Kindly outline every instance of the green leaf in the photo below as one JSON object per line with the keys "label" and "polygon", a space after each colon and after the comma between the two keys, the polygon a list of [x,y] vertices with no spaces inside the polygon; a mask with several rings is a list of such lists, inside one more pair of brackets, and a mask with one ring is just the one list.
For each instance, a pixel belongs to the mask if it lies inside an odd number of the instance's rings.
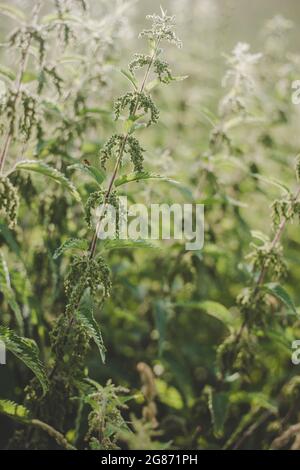
{"label": "green leaf", "polygon": [[2,253],[0,255],[0,289],[4,297],[10,308],[11,308],[15,315],[16,320],[20,333],[23,334],[24,330],[24,326],[23,317],[19,306],[16,299],[14,291],[12,290],[9,272],[7,264]]}
{"label": "green leaf", "polygon": [[184,402],[181,394],[179,390],[178,390],[173,386],[168,385],[165,381],[160,378],[156,378],[155,380],[155,384],[158,394],[160,401],[165,404],[169,407],[173,408],[176,410],[181,410],[185,407]]}
{"label": "green leaf", "polygon": [[276,401],[272,400],[268,395],[262,392],[251,392],[240,390],[230,394],[229,400],[231,404],[242,403],[247,403],[254,407],[259,408],[263,408],[268,410],[276,414],[278,411],[278,407]]}
{"label": "green leaf", "polygon": [[35,341],[27,338],[18,336],[15,332],[6,327],[0,326],[0,340],[4,342],[6,348],[22,361],[35,375],[39,381],[42,387],[43,393],[44,395],[48,389],[48,378],[44,366],[39,358],[39,351]]}
{"label": "green leaf", "polygon": [[12,233],[5,224],[0,223],[0,232],[3,237],[10,248],[22,261],[22,257],[19,245],[18,244],[14,237],[13,238]]}
{"label": "green leaf", "polygon": [[176,82],[185,80],[190,77],[187,75],[183,75],[185,76],[174,76],[172,77],[172,81],[178,81]]}
{"label": "green leaf", "polygon": [[265,234],[260,231],[254,230],[251,231],[251,236],[263,242],[264,243],[268,243],[269,241],[269,237]]}
{"label": "green leaf", "polygon": [[4,76],[4,77],[9,79],[13,81],[15,80],[16,76],[13,70],[12,70],[8,68],[3,65],[0,65],[0,75]]}
{"label": "green leaf", "polygon": [[60,64],[68,63],[79,62],[83,63],[86,62],[87,57],[79,54],[72,54],[74,55],[70,55],[62,56],[57,62]]}
{"label": "green leaf", "polygon": [[82,239],[71,238],[67,240],[54,252],[53,257],[53,259],[56,259],[62,255],[65,251],[70,250],[74,250],[76,249],[85,251],[88,247],[88,243],[86,240]]}
{"label": "green leaf", "polygon": [[97,322],[94,317],[93,310],[93,301],[88,288],[83,295],[78,308],[76,315],[80,322],[85,327],[86,331],[89,335],[94,341],[98,348],[103,363],[105,363],[105,357],[106,349],[102,337],[101,331],[99,326]]}
{"label": "green leaf", "polygon": [[284,193],[289,194],[290,192],[289,188],[285,185],[279,181],[277,179],[264,176],[257,173],[251,173],[251,176],[267,184],[269,184],[274,186],[282,190]]}
{"label": "green leaf", "polygon": [[217,319],[223,323],[226,327],[231,328],[236,327],[239,319],[234,316],[226,307],[221,304],[217,302],[211,301],[205,301],[201,302],[178,303],[174,305],[179,306],[185,308],[189,308],[197,310],[198,309],[203,311],[207,314]]}
{"label": "green leaf", "polygon": [[138,89],[137,81],[136,80],[134,76],[131,72],[124,69],[121,69],[121,73],[130,81],[136,90]]}
{"label": "green leaf", "polygon": [[145,88],[149,92],[153,89],[160,84],[160,83],[159,79],[156,78],[151,81],[149,82],[148,83]]}
{"label": "green leaf", "polygon": [[56,169],[43,162],[41,162],[34,160],[25,160],[17,163],[14,167],[11,173],[15,171],[23,170],[36,172],[44,175],[45,176],[49,177],[59,184],[60,184],[69,191],[78,202],[81,202],[81,198],[80,195],[75,187],[72,182],[67,179],[63,174]]}
{"label": "green leaf", "polygon": [[1,2],[0,5],[0,13],[1,13],[17,21],[22,23],[26,21],[26,17],[22,10],[10,4]]}
{"label": "green leaf", "polygon": [[213,429],[214,433],[217,438],[221,438],[224,433],[224,426],[227,418],[229,402],[228,393],[222,392],[217,393],[209,387],[208,398],[208,404],[211,415],[213,425]]}
{"label": "green leaf", "polygon": [[269,283],[263,285],[263,289],[274,296],[278,299],[290,310],[295,314],[298,315],[295,305],[293,301],[290,296],[284,288],[277,283]]}
{"label": "green leaf", "polygon": [[30,416],[29,415],[29,410],[22,405],[21,405],[9,400],[5,400],[1,399],[0,402],[0,414],[3,414],[11,417],[15,419],[23,421]]}
{"label": "green leaf", "polygon": [[54,22],[60,22],[58,23],[65,22],[70,22],[75,23],[82,24],[82,19],[74,15],[67,13],[58,14],[54,13],[55,14],[50,14],[45,16],[41,19],[41,23],[44,24],[50,24]]}
{"label": "green leaf", "polygon": [[83,172],[93,178],[97,183],[99,186],[104,181],[105,177],[105,173],[101,170],[91,165],[86,165],[81,163],[77,163],[72,165],[68,166],[67,170],[78,170]]}
{"label": "green leaf", "polygon": [[156,330],[158,331],[159,335],[158,343],[158,347],[159,355],[161,355],[163,351],[164,342],[165,340],[167,323],[171,305],[163,299],[158,299],[154,304],[154,317]]}
{"label": "green leaf", "polygon": [[151,243],[147,241],[142,239],[132,240],[124,240],[118,239],[112,240],[108,239],[104,241],[104,244],[105,250],[125,249],[130,248],[146,248],[151,249],[155,248],[158,249],[158,247]]}
{"label": "green leaf", "polygon": [[168,182],[174,184],[181,184],[177,182],[177,181],[167,177],[147,172],[142,172],[138,173],[133,173],[126,175],[121,176],[120,178],[116,179],[115,184],[116,187],[129,183],[129,182],[138,181],[150,179],[156,179]]}

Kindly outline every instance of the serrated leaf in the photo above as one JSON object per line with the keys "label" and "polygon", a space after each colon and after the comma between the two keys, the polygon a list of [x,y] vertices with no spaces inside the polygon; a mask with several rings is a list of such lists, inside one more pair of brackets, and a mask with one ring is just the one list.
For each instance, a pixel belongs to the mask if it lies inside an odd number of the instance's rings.
{"label": "serrated leaf", "polygon": [[1,75],[6,78],[11,79],[9,80],[14,81],[16,77],[14,71],[7,67],[3,65],[0,65],[0,75]]}
{"label": "serrated leaf", "polygon": [[4,414],[18,420],[26,420],[29,416],[29,410],[25,407],[10,400],[5,400],[1,399],[0,402],[0,414]]}
{"label": "serrated leaf", "polygon": [[0,255],[0,290],[3,295],[5,300],[14,313],[19,330],[22,335],[24,330],[24,326],[23,317],[19,305],[16,299],[15,294],[11,286],[10,276],[7,264],[2,253]]}
{"label": "serrated leaf", "polygon": [[141,172],[139,173],[133,173],[126,175],[121,176],[120,178],[116,179],[115,184],[116,187],[135,181],[138,181],[151,179],[155,179],[168,182],[174,184],[181,184],[174,180],[165,176],[147,172]]}
{"label": "serrated leaf", "polygon": [[35,341],[28,338],[23,337],[19,336],[13,331],[6,327],[0,326],[0,340],[4,342],[6,348],[22,361],[35,375],[39,381],[41,385],[44,395],[48,389],[48,378],[44,366],[39,358],[39,351]]}
{"label": "serrated leaf", "polygon": [[263,289],[274,296],[278,299],[289,309],[295,314],[298,315],[295,305],[289,294],[287,292],[280,284],[276,283],[269,283],[263,285]]}
{"label": "serrated leaf", "polygon": [[82,55],[78,54],[72,54],[74,55],[62,56],[57,62],[61,64],[67,63],[80,62],[86,62],[86,57]]}
{"label": "serrated leaf", "polygon": [[224,432],[224,426],[227,418],[229,402],[229,398],[227,392],[221,392],[217,393],[210,388],[208,394],[208,404],[211,415],[213,426],[213,430],[216,437],[219,438],[223,436]]}
{"label": "serrated leaf", "polygon": [[231,328],[237,326],[239,319],[234,317],[234,315],[223,305],[217,302],[211,301],[204,301],[202,302],[197,302],[177,303],[174,305],[184,308],[189,308],[197,310],[198,309],[215,318],[222,322],[226,327]]}
{"label": "serrated leaf", "polygon": [[105,177],[105,173],[101,170],[91,165],[86,165],[81,163],[77,163],[72,165],[68,166],[67,170],[78,170],[83,172],[93,178],[97,183],[99,186],[104,181]]}
{"label": "serrated leaf", "polygon": [[12,234],[12,231],[8,229],[8,227],[4,224],[0,223],[0,232],[2,236],[5,240],[8,245],[13,252],[22,260],[22,257],[19,245],[15,239]]}
{"label": "serrated leaf", "polygon": [[85,327],[86,331],[89,335],[94,341],[98,348],[103,363],[105,363],[105,357],[106,349],[102,337],[101,331],[99,326],[97,322],[94,317],[93,310],[93,301],[88,288],[84,293],[81,299],[76,315],[80,322]]}
{"label": "serrated leaf", "polygon": [[1,2],[0,5],[0,12],[5,15],[17,21],[22,23],[26,21],[26,17],[22,10],[10,4]]}
{"label": "serrated leaf", "polygon": [[128,240],[115,239],[115,240],[108,239],[104,241],[104,248],[107,250],[121,249],[134,248],[142,248],[153,249],[153,248],[157,249],[159,248],[146,240],[141,239],[133,240],[130,239]]}
{"label": "serrated leaf", "polygon": [[260,231],[254,230],[251,231],[251,236],[265,243],[269,242],[269,237],[265,234]]}
{"label": "serrated leaf", "polygon": [[78,249],[79,250],[83,250],[83,251],[87,250],[88,246],[88,242],[87,241],[83,239],[78,239],[72,238],[67,240],[55,251],[53,255],[53,259],[56,259],[62,255],[65,251]]}
{"label": "serrated leaf", "polygon": [[277,179],[264,176],[257,173],[251,173],[251,176],[267,184],[269,184],[274,186],[282,190],[284,193],[289,194],[290,192],[289,188],[285,185],[279,181]]}
{"label": "serrated leaf", "polygon": [[30,171],[36,172],[44,175],[45,176],[49,177],[59,184],[60,184],[69,191],[78,202],[81,202],[81,197],[77,190],[71,181],[67,179],[65,175],[56,169],[43,162],[41,162],[34,160],[25,160],[17,163],[14,167],[11,173],[21,170]]}
{"label": "serrated leaf", "polygon": [[59,14],[53,13],[55,14],[50,14],[45,16],[41,19],[41,23],[44,24],[49,24],[58,21],[58,22],[67,21],[75,23],[82,24],[82,19],[74,15],[67,13],[63,13]]}
{"label": "serrated leaf", "polygon": [[178,81],[176,82],[185,80],[190,77],[187,75],[183,75],[185,76],[172,76],[172,81]]}
{"label": "serrated leaf", "polygon": [[136,90],[138,89],[137,81],[136,80],[134,76],[131,72],[124,69],[121,69],[121,73],[130,81]]}

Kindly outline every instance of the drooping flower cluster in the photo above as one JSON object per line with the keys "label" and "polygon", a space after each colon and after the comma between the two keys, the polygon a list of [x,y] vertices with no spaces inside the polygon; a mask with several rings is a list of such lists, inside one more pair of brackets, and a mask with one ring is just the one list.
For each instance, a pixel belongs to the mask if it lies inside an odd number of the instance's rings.
{"label": "drooping flower cluster", "polygon": [[122,154],[120,158],[120,164],[122,164],[123,154],[128,154],[131,160],[134,167],[134,171],[139,172],[143,171],[143,161],[144,159],[143,154],[145,150],[141,147],[138,140],[132,136],[125,137],[124,135],[114,134],[106,143],[102,149],[100,153],[100,159],[101,165],[105,170],[106,162],[115,155],[118,159],[122,150]]}
{"label": "drooping flower cluster", "polygon": [[[93,211],[97,208],[104,204],[108,204],[112,206],[116,209],[116,219],[117,217],[116,223],[117,229],[119,225],[119,211],[118,196],[116,191],[114,191],[110,194],[108,198],[105,197],[105,193],[103,190],[99,190],[92,193],[89,197],[86,203],[85,210],[86,214],[85,219],[89,227],[91,228],[95,225],[92,222]],[[103,214],[104,216],[104,211]]]}
{"label": "drooping flower cluster", "polygon": [[153,61],[153,69],[154,73],[156,73],[160,82],[167,84],[171,82],[174,78],[172,75],[169,65],[166,61],[156,58],[154,61],[152,55],[140,54],[135,54],[133,59],[129,65],[129,69],[132,74],[135,75],[135,70],[151,65],[152,62]]}
{"label": "drooping flower cluster", "polygon": [[290,193],[286,198],[278,199],[273,202],[272,207],[272,211],[273,211],[272,215],[273,223],[275,227],[279,225],[283,218],[288,221],[292,221],[296,216],[300,219],[300,202],[296,196]]}
{"label": "drooping flower cluster", "polygon": [[159,112],[150,95],[143,92],[132,91],[134,92],[128,92],[124,95],[120,97],[115,101],[114,108],[115,116],[115,120],[118,120],[122,111],[128,107],[129,111],[130,117],[134,115],[135,112],[143,111],[145,114],[150,113],[150,117],[147,125],[149,126],[157,122],[159,117]]}
{"label": "drooping flower cluster", "polygon": [[91,294],[95,295],[99,287],[102,287],[103,291],[103,297],[109,297],[111,286],[110,271],[105,261],[100,255],[95,258],[90,258],[88,254],[82,256],[75,256],[71,264],[70,269],[65,281],[65,288],[66,294],[69,300],[69,303],[67,307],[67,313],[73,314],[78,307],[81,298],[84,292],[88,288],[90,288]]}
{"label": "drooping flower cluster", "polygon": [[18,211],[19,205],[19,200],[18,193],[16,189],[7,177],[1,176],[0,179],[0,215],[5,218],[10,228],[14,228],[16,224],[17,220]]}

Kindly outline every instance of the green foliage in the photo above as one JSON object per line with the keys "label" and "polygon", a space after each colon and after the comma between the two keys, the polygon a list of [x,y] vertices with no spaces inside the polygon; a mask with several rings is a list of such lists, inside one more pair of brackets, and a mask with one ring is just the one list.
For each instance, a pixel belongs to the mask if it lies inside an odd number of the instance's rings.
{"label": "green foliage", "polygon": [[51,167],[43,162],[33,161],[21,161],[16,164],[13,171],[17,171],[22,170],[36,172],[46,176],[52,179],[57,183],[62,185],[66,189],[70,192],[75,199],[80,202],[81,200],[80,196],[74,185],[60,172],[56,169]]}
{"label": "green foliage", "polygon": [[24,420],[28,417],[29,413],[29,411],[22,405],[17,404],[12,401],[6,400],[0,400],[0,413],[3,414],[7,415],[16,419]]}
{"label": "green foliage", "polygon": [[0,339],[5,345],[7,349],[11,352],[19,359],[29,368],[31,369],[39,381],[42,388],[44,395],[48,389],[48,378],[44,366],[39,358],[39,352],[38,348],[36,344],[32,339],[21,337],[16,334],[8,328],[0,326]]}
{"label": "green foliage", "polygon": [[[299,448],[299,370],[291,361],[293,341],[299,339],[299,187],[300,167],[298,139],[299,109],[291,102],[292,82],[300,77],[298,52],[288,50],[288,35],[293,23],[279,16],[270,20],[255,41],[261,53],[253,52],[252,46],[239,42],[224,59],[219,50],[231,51],[234,31],[224,35],[227,7],[216,2],[170,1],[170,9],[179,15],[186,49],[169,51],[170,45],[182,46],[174,31],[174,18],[162,10],[160,15],[150,15],[151,26],[139,35],[148,42],[148,51],[133,32],[135,7],[141,19],[144,2],[94,2],[62,0],[51,2],[0,2],[1,41],[0,92],[0,298],[1,318],[0,337],[9,352],[6,365],[1,367],[0,397],[0,426],[8,426],[0,437],[0,447],[35,449],[242,449]],[[202,250],[185,251],[184,241],[101,240],[101,221],[110,216],[107,207],[113,204],[119,225],[118,196],[126,195],[131,203],[196,203],[205,205],[205,242]],[[142,50],[129,58],[128,50]],[[163,53],[172,58],[172,64],[166,61]]]}

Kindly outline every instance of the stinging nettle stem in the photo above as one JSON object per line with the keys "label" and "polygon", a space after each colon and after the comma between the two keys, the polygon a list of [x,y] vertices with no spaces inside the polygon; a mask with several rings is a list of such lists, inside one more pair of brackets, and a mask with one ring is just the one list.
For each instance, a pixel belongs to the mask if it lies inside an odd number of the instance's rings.
{"label": "stinging nettle stem", "polygon": [[[102,220],[105,214],[106,207],[113,187],[114,182],[118,173],[119,168],[120,164],[129,135],[129,130],[125,135],[121,146],[120,147],[119,153],[107,191],[105,195],[104,202],[102,206],[101,214],[100,214],[97,222],[96,227],[89,250],[89,254],[90,258],[93,258],[95,254],[97,243],[99,230],[100,230]],[[158,38],[152,55],[146,71],[140,88],[132,115],[132,117],[135,117],[137,111],[139,100],[139,96],[144,91],[148,78],[150,71],[156,56],[161,38]]]}

